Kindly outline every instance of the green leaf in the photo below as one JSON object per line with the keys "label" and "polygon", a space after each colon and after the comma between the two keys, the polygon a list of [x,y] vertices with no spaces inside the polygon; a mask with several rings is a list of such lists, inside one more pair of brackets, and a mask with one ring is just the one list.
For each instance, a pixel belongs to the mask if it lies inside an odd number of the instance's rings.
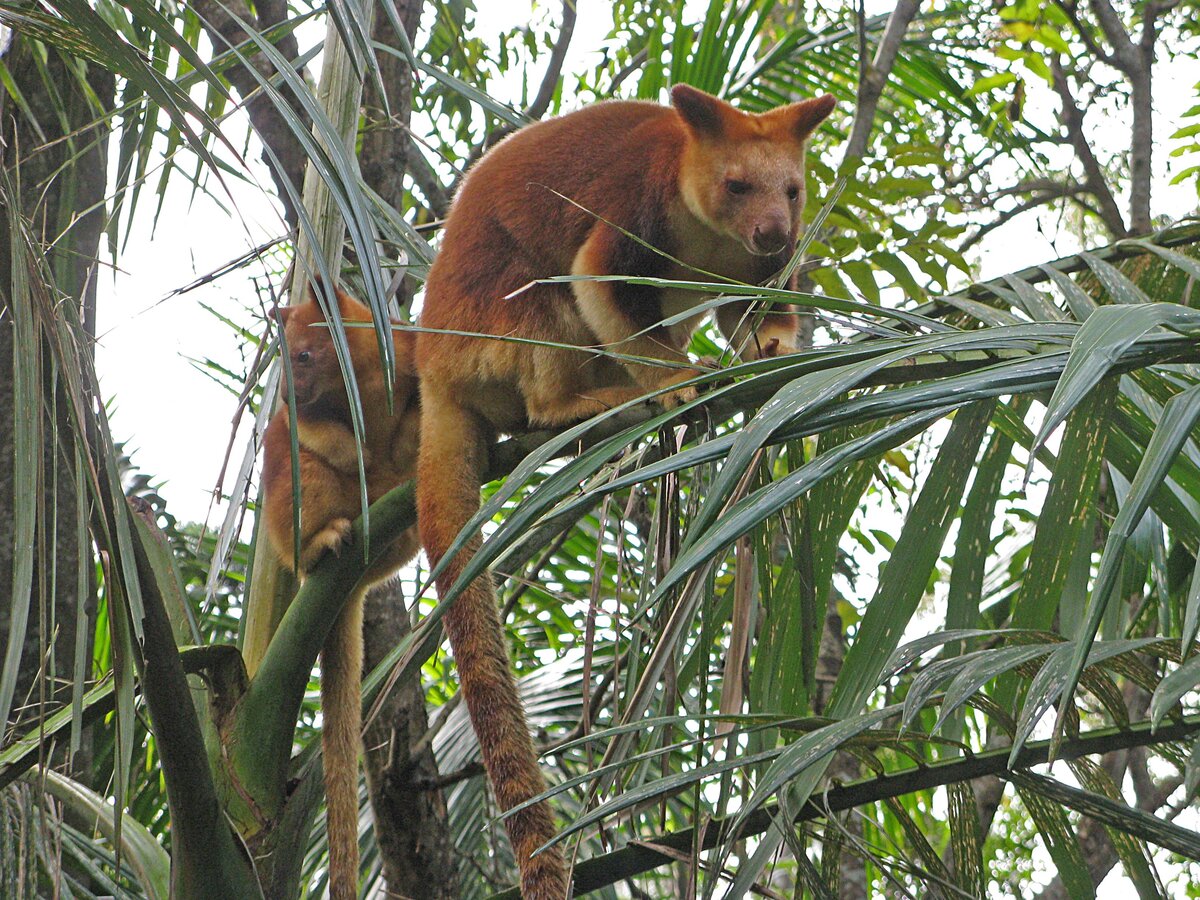
{"label": "green leaf", "polygon": [[1166,848],[1188,859],[1200,860],[1200,834],[1191,829],[1182,827],[1167,820],[1101,795],[1065,785],[1043,776],[1027,772],[1014,772],[1011,777],[1014,781],[1030,790],[1035,790],[1050,802],[1082,813],[1110,827]]}
{"label": "green leaf", "polygon": [[1200,557],[1194,567],[1185,604],[1181,642],[1185,655],[1189,652],[1192,644],[1200,627]]}
{"label": "green leaf", "polygon": [[1011,436],[996,429],[979,463],[973,482],[965,503],[959,527],[947,598],[946,630],[975,627],[978,619],[986,564],[992,547],[991,532],[995,507],[1002,487],[1004,473],[1009,463],[1014,442]]}
{"label": "green leaf", "polygon": [[136,875],[138,884],[152,900],[169,900],[171,859],[146,827],[130,817],[121,822],[108,800],[81,784],[50,769],[43,769],[25,778],[37,787],[44,786],[46,791],[70,809],[79,820],[95,824],[101,833],[118,848],[123,864],[128,865]]}
{"label": "green leaf", "polygon": [[1078,321],[1082,322],[1086,320],[1096,308],[1095,300],[1085,291],[1069,276],[1050,266],[1042,265],[1037,268],[1056,284],[1064,296],[1072,314]]}
{"label": "green leaf", "polygon": [[1089,606],[1087,621],[1074,636],[1070,670],[1060,707],[1060,724],[1077,685],[1094,638],[1118,577],[1127,541],[1148,507],[1153,493],[1163,481],[1184,443],[1188,441],[1200,417],[1200,385],[1196,385],[1171,398],[1164,408],[1161,420],[1155,430],[1132,484],[1129,494],[1113,522],[1101,559]]}
{"label": "green leaf", "polygon": [[[1096,497],[1110,427],[1110,417],[1116,398],[1117,380],[1111,379],[1096,388],[1070,414],[1047,495],[1038,518],[1030,557],[1020,593],[1014,603],[1011,615],[1011,627],[1046,630],[1053,621],[1066,585],[1074,550],[1082,542],[1090,548],[1093,537],[1086,529]],[[1006,704],[1012,697],[1001,695],[999,702]]]}
{"label": "green leaf", "polygon": [[1099,307],[1084,323],[1072,343],[1070,357],[1059,384],[1049,402],[1045,419],[1035,439],[1035,448],[1041,445],[1052,431],[1112,367],[1116,360],[1135,342],[1153,328],[1163,326],[1188,334],[1200,333],[1200,311],[1169,303],[1153,303],[1136,305]]}
{"label": "green leaf", "polygon": [[1093,272],[1101,283],[1117,303],[1126,305],[1147,304],[1151,303],[1151,298],[1141,289],[1115,267],[1092,253],[1081,251],[1079,255]]}
{"label": "green leaf", "polygon": [[690,574],[724,551],[731,542],[794,501],[813,487],[836,474],[850,464],[876,455],[908,439],[949,411],[944,407],[929,413],[915,414],[836,448],[811,461],[792,473],[753,492],[724,511],[718,520],[681,553],[647,601],[653,605]]}
{"label": "green leaf", "polygon": [[793,781],[786,800],[793,808],[806,801],[825,769],[817,764],[843,741],[876,723],[888,710],[862,712],[862,706],[875,689],[919,603],[960,500],[995,404],[984,402],[971,405],[959,411],[918,498],[908,516],[895,549],[880,576],[878,587],[867,609],[834,686],[827,714],[845,720],[795,742],[762,776],[751,799],[739,814],[739,820],[762,804],[785,784]]}
{"label": "green leaf", "polygon": [[1151,722],[1157,727],[1183,696],[1193,691],[1200,683],[1200,654],[1194,654],[1181,665],[1164,677],[1153,693],[1149,710]]}
{"label": "green leaf", "polygon": [[1029,812],[1062,880],[1067,896],[1084,900],[1095,897],[1095,890],[1073,828],[1063,807],[1043,796],[1035,784],[1027,789],[1019,783],[1018,792],[1024,806]]}
{"label": "green leaf", "polygon": [[19,677],[32,597],[38,498],[41,492],[43,450],[41,436],[42,398],[42,340],[35,319],[34,285],[30,277],[37,269],[13,202],[14,191],[6,189],[4,200],[8,219],[6,240],[10,248],[11,281],[8,307],[11,320],[13,353],[11,374],[13,406],[11,474],[13,489],[13,508],[7,512],[13,523],[11,583],[0,588],[9,592],[8,639],[0,681],[0,722],[9,722]]}
{"label": "green leaf", "polygon": [[51,742],[61,741],[62,735],[79,725],[87,724],[112,710],[114,699],[114,683],[110,680],[106,680],[88,691],[81,699],[77,713],[74,705],[63,708],[48,717],[27,733],[14,739],[0,751],[0,789],[4,788],[27,770],[37,764]]}

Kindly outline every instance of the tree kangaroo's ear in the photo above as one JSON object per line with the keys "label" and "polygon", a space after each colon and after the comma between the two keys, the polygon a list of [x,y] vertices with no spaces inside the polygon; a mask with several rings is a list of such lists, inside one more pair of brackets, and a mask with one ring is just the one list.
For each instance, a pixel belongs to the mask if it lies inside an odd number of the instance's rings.
{"label": "tree kangaroo's ear", "polygon": [[675,84],[670,93],[672,105],[689,128],[698,135],[717,137],[722,133],[723,120],[728,114],[737,114],[732,106],[716,97],[687,84]]}
{"label": "tree kangaroo's ear", "polygon": [[779,110],[779,114],[788,120],[790,129],[795,137],[804,141],[832,111],[836,104],[836,98],[831,94],[826,94],[821,96],[791,104]]}

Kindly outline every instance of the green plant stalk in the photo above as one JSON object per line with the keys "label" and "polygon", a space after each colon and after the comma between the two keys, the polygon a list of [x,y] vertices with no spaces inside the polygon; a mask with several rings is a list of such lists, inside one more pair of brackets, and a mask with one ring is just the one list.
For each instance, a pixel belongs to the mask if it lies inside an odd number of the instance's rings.
{"label": "green plant stalk", "polygon": [[166,608],[158,577],[145,544],[145,532],[156,528],[143,514],[133,545],[144,599],[142,690],[151,714],[156,745],[167,790],[172,836],[171,897],[185,900],[224,897],[253,898],[262,896],[253,864],[225,817],[209,763],[208,752]]}
{"label": "green plant stalk", "polygon": [[273,820],[283,806],[296,721],[313,665],[335,619],[365,571],[403,531],[412,526],[416,519],[413,485],[408,483],[389,492],[371,507],[371,535],[364,566],[364,530],[361,516],[353,525],[352,540],[337,556],[327,555],[315,566],[285,614],[250,685],[235,710],[225,747],[241,790],[252,799],[260,817]]}

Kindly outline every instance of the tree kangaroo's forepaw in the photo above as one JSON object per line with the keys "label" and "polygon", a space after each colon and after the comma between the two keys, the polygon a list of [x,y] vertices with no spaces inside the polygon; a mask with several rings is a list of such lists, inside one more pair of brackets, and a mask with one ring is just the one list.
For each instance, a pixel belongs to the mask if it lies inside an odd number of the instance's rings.
{"label": "tree kangaroo's forepaw", "polygon": [[350,520],[345,518],[337,518],[329,521],[322,530],[316,533],[310,540],[304,550],[301,561],[302,569],[306,571],[316,564],[326,552],[339,555],[343,546],[350,542],[352,535],[352,524]]}
{"label": "tree kangaroo's forepaw", "polygon": [[772,358],[792,354],[798,352],[798,348],[792,340],[778,337],[771,337],[760,344],[756,343],[751,349],[750,359],[759,359]]}
{"label": "tree kangaroo's forepaw", "polygon": [[673,410],[696,399],[700,393],[699,389],[695,386],[681,387],[667,393],[663,394],[656,398],[657,402],[666,410]]}
{"label": "tree kangaroo's forepaw", "polygon": [[[685,385],[666,392],[653,399],[665,410],[673,410],[696,399],[706,389],[707,385]],[[679,371],[658,386],[664,388],[694,379],[721,367],[716,363],[706,360],[702,360],[699,368],[690,368]]]}

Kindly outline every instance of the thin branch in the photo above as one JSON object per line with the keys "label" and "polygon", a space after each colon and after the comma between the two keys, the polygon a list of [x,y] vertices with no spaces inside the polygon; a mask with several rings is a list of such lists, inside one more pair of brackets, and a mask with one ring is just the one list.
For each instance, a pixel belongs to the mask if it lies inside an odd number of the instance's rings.
{"label": "thin branch", "polygon": [[614,75],[612,83],[609,88],[609,94],[615,96],[616,92],[620,85],[640,68],[644,65],[648,58],[648,50],[643,48],[634,54],[626,65]]}
{"label": "thin branch", "polygon": [[[1061,199],[1069,199],[1078,201],[1078,196],[1083,193],[1090,193],[1085,186],[1073,183],[1056,183],[1046,178],[1046,185],[1031,189],[1020,185],[997,192],[994,196],[999,197],[1033,190],[1035,195],[1011,209],[1000,213],[997,219],[981,226],[961,243],[957,252],[963,253],[976,244],[989,233],[1007,223],[1019,215]],[[1080,204],[1095,212],[1099,215],[1098,210],[1086,204]]]}
{"label": "thin branch", "polygon": [[444,219],[450,207],[450,195],[433,166],[428,160],[415,140],[410,137],[408,164],[408,173],[424,197],[434,219]]}
{"label": "thin branch", "polygon": [[1103,171],[1088,142],[1083,130],[1083,115],[1073,96],[1060,60],[1054,57],[1051,62],[1054,86],[1062,102],[1061,119],[1085,172],[1087,185],[1099,203],[1103,221],[1115,237],[1124,237],[1130,234]]}
{"label": "thin branch", "polygon": [[[276,184],[278,195],[284,206],[286,221],[293,230],[297,225],[297,212],[284,180],[298,190],[303,181],[307,161],[300,145],[288,122],[269,97],[259,89],[259,80],[243,65],[232,65],[223,73],[247,104],[247,112],[254,130],[264,147],[262,156]],[[244,0],[195,0],[192,5],[216,50],[247,45],[245,51],[248,61],[264,80],[277,75],[268,58],[250,43],[248,33],[238,20],[255,24],[256,31],[263,34],[287,21],[288,16],[287,3],[276,0],[256,3],[257,19]],[[297,40],[291,29],[285,29],[273,42],[283,56],[291,61],[299,56]],[[295,116],[309,128],[309,119],[302,105],[287,90],[284,95]],[[272,151],[279,167],[270,156]]]}
{"label": "thin branch", "polygon": [[857,163],[865,153],[880,98],[908,29],[920,6],[919,0],[900,0],[889,18],[872,62],[860,79],[854,123],[847,143],[843,166]]}
{"label": "thin branch", "polygon": [[1112,57],[1106,61],[1127,74],[1140,65],[1139,55],[1136,47],[1125,28],[1118,13],[1108,0],[1091,0],[1091,6],[1106,38],[1113,48]]}
{"label": "thin branch", "polygon": [[537,95],[524,113],[531,119],[536,120],[544,116],[555,93],[572,36],[577,17],[576,0],[563,0],[562,6],[563,14],[559,35],[552,49],[550,60]]}
{"label": "thin branch", "polygon": [[[575,0],[563,0],[563,21],[558,38],[552,50],[550,62],[536,98],[521,115],[532,121],[540,119],[545,113],[553,96],[573,31],[576,19]],[[480,142],[472,148],[448,192],[451,197],[456,193],[459,185],[474,163],[501,139],[518,130],[518,126],[506,123],[488,131]]]}
{"label": "thin branch", "polygon": [[1056,5],[1064,12],[1087,49],[1093,56],[1102,61],[1111,65],[1113,64],[1113,55],[1099,45],[1092,36],[1091,29],[1078,15],[1078,4],[1077,0],[1070,2],[1063,0],[1056,0]]}
{"label": "thin branch", "polygon": [[[1049,757],[1050,740],[1027,745],[1018,755],[1016,766],[1009,768],[1008,759],[1011,748],[1007,747],[952,761],[919,766],[829,789],[817,801],[810,798],[796,815],[793,822],[812,821],[859,806],[959,782],[1016,771],[1045,763]],[[576,897],[675,861],[675,854],[654,849],[653,845],[687,853],[711,849],[735,837],[732,832],[733,818],[709,821],[699,837],[693,828],[665,834],[577,864],[574,871]],[[1149,722],[1125,729],[1111,728],[1092,731],[1062,744],[1055,758],[1064,760],[1135,747],[1179,741],[1200,731],[1200,716],[1193,716],[1152,731]],[[745,817],[736,835],[738,840],[762,833],[775,822],[780,812],[776,805],[761,807]],[[494,895],[490,900],[520,900],[516,888]]]}
{"label": "thin branch", "polygon": [[1060,181],[1050,177],[1041,177],[1022,180],[1016,184],[993,191],[976,194],[970,198],[972,202],[979,202],[985,205],[989,204],[1002,197],[1039,192],[1048,192],[1053,193],[1057,196],[1064,196],[1087,190],[1087,185],[1074,180]]}
{"label": "thin branch", "polygon": [[1019,204],[1012,209],[1001,213],[997,219],[979,227],[958,246],[958,253],[964,253],[977,244],[988,234],[1022,214],[1066,197],[1070,193],[1061,193],[1045,192]]}

